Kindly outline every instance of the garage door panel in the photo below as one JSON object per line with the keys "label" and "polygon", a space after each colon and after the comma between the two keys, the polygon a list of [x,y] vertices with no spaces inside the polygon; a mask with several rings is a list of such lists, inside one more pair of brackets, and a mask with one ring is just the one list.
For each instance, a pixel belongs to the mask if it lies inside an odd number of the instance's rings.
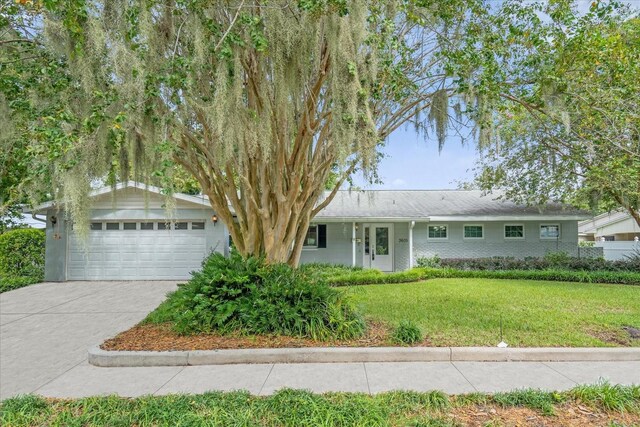
{"label": "garage door panel", "polygon": [[70,236],[69,243],[67,274],[69,280],[150,280],[165,279],[174,280],[189,279],[191,271],[200,269],[202,260],[207,254],[204,231],[196,230],[174,230],[167,232],[152,230],[108,230],[104,229],[91,231],[87,242],[84,247],[76,236]]}

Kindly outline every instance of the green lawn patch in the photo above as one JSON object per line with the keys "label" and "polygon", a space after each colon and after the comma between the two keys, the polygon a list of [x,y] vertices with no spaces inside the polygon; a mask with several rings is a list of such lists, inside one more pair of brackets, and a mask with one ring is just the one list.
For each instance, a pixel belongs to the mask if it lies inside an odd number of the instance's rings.
{"label": "green lawn patch", "polygon": [[500,340],[500,318],[503,318],[504,340],[512,347],[556,346],[567,347],[640,346],[640,340],[631,338],[621,327],[628,326],[640,328],[640,288],[634,286],[519,280],[463,278],[442,278],[413,283],[346,287],[361,312],[368,318],[397,325],[402,321],[412,321],[426,335],[434,346],[495,346]]}
{"label": "green lawn patch", "polygon": [[[0,424],[13,427],[49,425],[54,426],[84,425],[99,426],[171,426],[182,425],[243,426],[457,426],[471,422],[475,425],[521,425],[525,417],[534,418],[546,425],[565,425],[569,421],[574,425],[634,425],[640,421],[640,387],[601,385],[584,386],[565,392],[547,392],[535,390],[522,390],[510,393],[449,396],[438,391],[424,393],[395,391],[371,396],[358,393],[330,393],[319,395],[305,391],[284,389],[269,397],[253,396],[246,392],[213,392],[197,395],[148,396],[132,399],[111,396],[68,400],[47,399],[31,395],[8,399],[0,404]],[[585,410],[585,406],[591,410],[590,415],[584,415]]]}

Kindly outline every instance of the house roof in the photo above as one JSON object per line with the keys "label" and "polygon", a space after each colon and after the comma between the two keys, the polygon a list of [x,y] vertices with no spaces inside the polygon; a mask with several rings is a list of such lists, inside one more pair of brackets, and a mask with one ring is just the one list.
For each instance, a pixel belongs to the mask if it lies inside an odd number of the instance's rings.
{"label": "house roof", "polygon": [[[129,188],[133,188],[147,191],[159,195],[163,195],[162,190],[157,187],[133,181],[117,183],[114,187],[110,186],[106,186],[96,189],[91,192],[90,197],[97,197],[109,193],[113,191],[117,191]],[[209,207],[210,205],[206,196],[194,196],[181,193],[176,193],[172,196],[178,200]],[[56,205],[56,201],[48,201],[34,208],[32,211],[38,213]]]}
{"label": "house roof", "polygon": [[329,205],[317,215],[318,219],[357,219],[362,218],[432,220],[463,220],[467,217],[486,220],[513,219],[584,219],[589,217],[589,213],[556,203],[548,204],[542,209],[535,207],[520,205],[513,202],[499,199],[500,193],[487,194],[477,190],[429,190],[391,191],[339,191]]}
{"label": "house roof", "polygon": [[[405,220],[438,221],[471,219],[488,221],[495,220],[533,220],[546,219],[583,220],[590,216],[588,212],[579,210],[560,204],[548,204],[542,209],[535,207],[521,205],[508,201],[499,199],[501,193],[486,194],[477,190],[368,190],[364,191],[347,190],[338,192],[328,206],[317,215],[315,219],[340,221],[366,219],[373,220]],[[130,188],[135,188],[162,195],[160,188],[131,181],[116,184],[115,191]],[[176,199],[200,205],[210,206],[207,196],[194,196],[178,193],[174,193]],[[95,197],[110,193],[115,188],[107,186],[94,190],[90,196]],[[40,212],[54,206],[54,202],[48,202],[35,208],[33,212]],[[331,193],[327,192],[323,196],[326,197]]]}

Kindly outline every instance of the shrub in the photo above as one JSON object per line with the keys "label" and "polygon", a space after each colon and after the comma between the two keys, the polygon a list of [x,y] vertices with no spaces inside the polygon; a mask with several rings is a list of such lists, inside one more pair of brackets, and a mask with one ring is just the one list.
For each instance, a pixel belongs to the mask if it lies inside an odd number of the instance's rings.
{"label": "shrub", "polygon": [[0,293],[1,293],[16,289],[32,284],[40,282],[42,280],[36,278],[28,277],[19,277],[7,276],[0,274]]}
{"label": "shrub", "polygon": [[411,345],[420,341],[423,339],[422,333],[419,327],[414,323],[408,320],[402,320],[397,327],[393,330],[392,337],[393,341],[399,344]]}
{"label": "shrub", "polygon": [[441,267],[441,258],[437,255],[432,256],[434,257],[417,257],[416,262],[419,267],[432,268],[437,268]]}
{"label": "shrub", "polygon": [[244,260],[238,253],[232,253],[229,259],[220,254],[213,254],[204,261],[202,270],[193,274],[192,279],[169,297],[158,309],[146,319],[150,322],[173,321],[175,330],[181,334],[241,331],[252,334],[278,334],[323,339],[351,339],[359,336],[364,332],[365,324],[341,291],[330,287],[320,275],[310,274],[304,270],[294,269],[284,264],[265,265],[262,259],[253,257]]}
{"label": "shrub", "polygon": [[[535,270],[562,269],[572,271],[608,271],[615,272],[619,271],[640,272],[640,259],[633,258],[625,260],[607,261],[602,258],[578,258],[568,257],[554,253],[550,253],[545,258],[529,257],[522,259],[518,259],[510,257],[472,258],[450,258],[440,260],[440,266],[444,268],[453,268],[461,270]],[[418,265],[422,267],[428,267],[419,263]]]}
{"label": "shrub", "polygon": [[14,229],[0,235],[0,275],[7,277],[27,277],[39,281],[43,280],[44,276],[45,248],[45,234],[43,230],[31,229]]}

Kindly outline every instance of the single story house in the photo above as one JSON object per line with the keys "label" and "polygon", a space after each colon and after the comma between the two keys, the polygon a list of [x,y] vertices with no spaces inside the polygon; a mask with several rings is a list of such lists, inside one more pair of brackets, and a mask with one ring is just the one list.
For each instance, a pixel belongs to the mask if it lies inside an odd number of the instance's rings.
{"label": "single story house", "polygon": [[[445,190],[423,191],[340,191],[329,205],[315,217],[306,237],[301,262],[325,262],[376,268],[383,271],[397,271],[411,268],[419,257],[439,256],[443,258],[504,256],[511,257],[543,256],[549,251],[563,251],[578,256],[578,221],[589,217],[585,213],[562,205],[550,204],[542,210],[496,199],[496,195],[484,195],[479,191]],[[171,218],[167,218],[166,200],[158,188],[133,182],[127,182],[97,190],[92,194],[88,238],[78,238],[62,207],[50,202],[35,209],[34,214],[46,215],[46,256],[45,279],[49,281],[84,280],[178,280],[188,278],[190,272],[199,268],[203,259],[212,251],[228,254],[230,240],[227,228],[218,219],[205,196],[175,195],[175,207]]]}

